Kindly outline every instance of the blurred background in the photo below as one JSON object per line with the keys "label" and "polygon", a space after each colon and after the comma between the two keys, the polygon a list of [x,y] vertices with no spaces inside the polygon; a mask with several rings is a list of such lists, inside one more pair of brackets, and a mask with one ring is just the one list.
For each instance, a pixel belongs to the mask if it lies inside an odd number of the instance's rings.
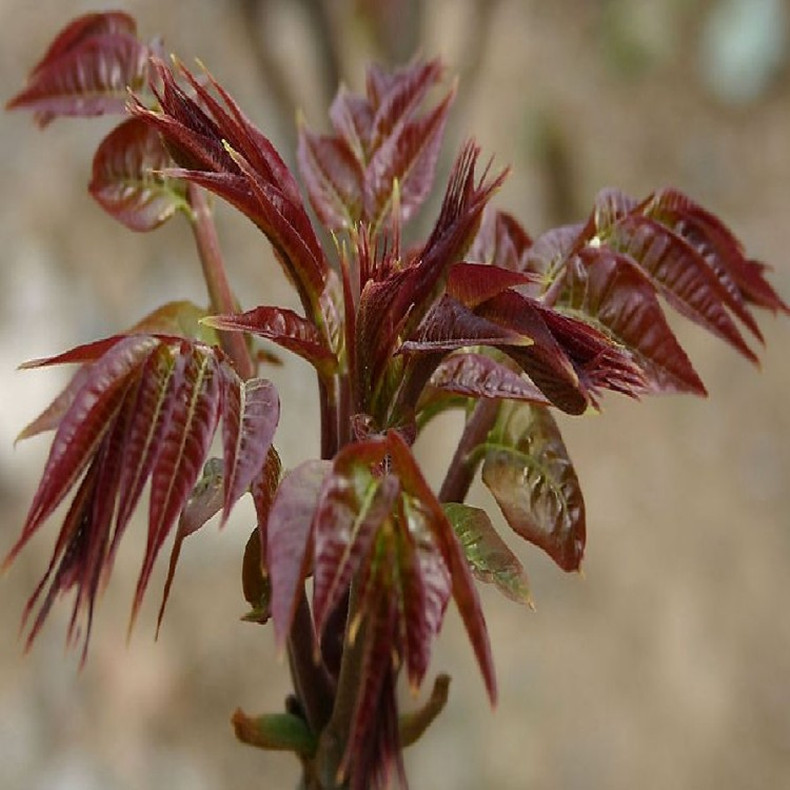
{"label": "blurred background", "polygon": [[[766,342],[760,371],[693,327],[678,324],[679,333],[710,392],[709,399],[659,399],[639,404],[610,396],[601,416],[563,420],[565,437],[587,497],[588,547],[583,575],[566,576],[535,550],[511,540],[529,571],[537,610],[529,613],[485,588],[483,595],[500,683],[501,703],[490,712],[470,649],[452,605],[431,666],[454,677],[447,709],[423,740],[406,754],[412,787],[447,790],[761,788],[790,787],[790,323],[761,315]],[[460,141],[473,133],[498,164],[514,167],[495,204],[513,211],[533,233],[586,216],[598,188],[617,185],[637,198],[668,184],[687,192],[730,224],[753,256],[775,265],[772,282],[787,300],[790,292],[787,232],[790,215],[790,6],[781,0],[400,0],[142,0],[109,4],[71,0],[0,0],[0,93],[5,101],[22,86],[26,73],[67,19],[89,10],[120,6],[137,16],[142,37],[161,35],[187,63],[198,56],[291,160],[296,107],[320,130],[337,80],[360,90],[369,58],[398,63],[412,54],[441,55],[461,81],[440,179]],[[101,790],[294,787],[298,769],[292,757],[259,753],[235,742],[227,720],[237,705],[252,713],[280,709],[289,688],[287,668],[275,655],[271,631],[241,622],[240,554],[254,519],[242,506],[221,535],[212,525],[186,543],[159,641],[153,640],[162,566],[129,644],[126,629],[145,529],[131,530],[96,618],[86,667],[63,648],[70,607],[63,601],[26,658],[16,637],[20,612],[47,564],[56,524],[34,541],[0,582],[0,785],[8,790]],[[13,446],[14,436],[63,386],[69,371],[15,372],[17,364],[124,328],[165,300],[184,298],[205,302],[188,228],[178,220],[145,237],[132,235],[103,214],[85,192],[93,149],[113,122],[58,121],[43,134],[21,113],[0,115],[0,388],[0,554],[4,554],[16,538],[47,453],[47,437]],[[233,282],[243,304],[296,304],[262,238],[245,220],[220,207],[218,223]],[[287,465],[317,452],[314,381],[301,361],[266,371],[281,389],[285,408],[278,444]],[[446,422],[422,441],[420,451],[434,480],[451,450]]]}

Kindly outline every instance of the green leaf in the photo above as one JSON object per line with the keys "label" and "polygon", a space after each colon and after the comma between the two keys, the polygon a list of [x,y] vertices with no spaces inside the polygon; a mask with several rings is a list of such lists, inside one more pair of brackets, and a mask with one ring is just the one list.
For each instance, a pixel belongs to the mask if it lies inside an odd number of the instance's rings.
{"label": "green leaf", "polygon": [[497,422],[484,447],[486,453],[481,477],[499,505],[506,520],[516,533],[545,550],[560,567],[567,571],[579,569],[586,537],[585,509],[579,482],[555,421],[547,408],[529,404],[504,402],[501,407]]}
{"label": "green leaf", "polygon": [[503,540],[493,526],[487,513],[481,509],[458,503],[448,503],[443,506],[463,549],[475,577],[483,582],[492,583],[505,595],[512,600],[529,606],[533,605],[526,574],[520,561]]}

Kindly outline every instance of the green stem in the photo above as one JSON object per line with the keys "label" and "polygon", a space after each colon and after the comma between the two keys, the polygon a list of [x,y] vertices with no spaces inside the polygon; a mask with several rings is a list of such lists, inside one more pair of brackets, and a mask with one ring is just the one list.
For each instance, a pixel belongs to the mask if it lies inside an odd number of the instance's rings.
{"label": "green stem", "polygon": [[[228,280],[211,209],[204,191],[193,183],[188,185],[187,197],[191,210],[191,223],[197,246],[210,301],[210,308],[212,312],[223,314],[232,314],[238,312]],[[220,331],[219,335],[222,348],[231,360],[241,378],[246,380],[255,377],[256,369],[242,333]]]}

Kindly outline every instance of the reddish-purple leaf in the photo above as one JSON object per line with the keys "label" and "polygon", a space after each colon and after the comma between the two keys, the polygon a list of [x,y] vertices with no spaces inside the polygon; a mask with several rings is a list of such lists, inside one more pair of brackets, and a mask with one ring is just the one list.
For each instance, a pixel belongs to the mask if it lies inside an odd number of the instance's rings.
{"label": "reddish-purple leaf", "polygon": [[93,365],[82,387],[74,396],[70,405],[60,421],[38,489],[34,497],[20,537],[3,562],[5,568],[44,520],[50,515],[77,480],[108,430],[120,406],[134,369],[144,357],[152,351],[156,344],[154,339],[143,337],[130,337],[116,343],[100,361]]}
{"label": "reddish-purple leaf", "polygon": [[606,243],[635,260],[659,287],[670,304],[683,315],[707,329],[727,342],[747,358],[756,363],[757,357],[746,344],[725,306],[729,300],[727,290],[699,252],[683,238],[650,218],[630,213],[618,221],[606,232]]}
{"label": "reddish-purple leaf", "polygon": [[470,352],[463,352],[451,355],[438,365],[429,382],[430,386],[467,397],[476,397],[519,400],[548,405],[549,401],[539,389],[522,375],[490,357],[482,354]]}
{"label": "reddish-purple leaf", "polygon": [[124,12],[114,11],[110,12],[89,13],[78,17],[69,22],[54,39],[41,59],[31,71],[35,73],[41,71],[49,64],[68,52],[75,49],[85,40],[98,35],[112,34],[128,35],[133,37],[137,35],[137,27],[134,18]]}
{"label": "reddish-purple leaf", "polygon": [[404,222],[409,220],[427,197],[433,184],[437,161],[447,117],[454,95],[454,90],[432,111],[426,116],[407,123],[398,122],[376,150],[367,165],[364,175],[364,198],[365,218],[375,226],[383,221],[388,210],[392,208],[396,181],[398,186],[398,199],[399,219]]}
{"label": "reddish-purple leaf", "polygon": [[138,101],[132,105],[131,112],[148,122],[162,134],[171,154],[182,169],[166,171],[167,175],[191,181],[215,192],[241,210],[267,235],[281,263],[298,290],[303,305],[308,314],[317,318],[320,311],[319,300],[328,279],[333,276],[303,205],[294,179],[267,138],[246,119],[228,94],[209,77],[209,81],[222,100],[217,100],[183,65],[178,68],[198,95],[200,104],[177,86],[174,75],[159,61],[156,70],[164,85],[159,96],[161,111],[151,111]]}
{"label": "reddish-purple leaf", "polygon": [[391,72],[386,71],[376,64],[371,64],[367,73],[367,93],[370,104],[374,111],[374,117],[372,122],[370,152],[375,151],[392,133],[397,126],[408,121],[418,109],[429,89],[438,83],[442,76],[443,66],[437,58],[429,61],[416,61],[406,66]]}
{"label": "reddish-purple leaf", "polygon": [[533,278],[529,276],[512,269],[508,269],[495,265],[462,262],[454,265],[450,269],[446,287],[446,293],[469,308],[473,308],[509,288],[517,286],[528,285],[533,282]]}
{"label": "reddish-purple leaf", "polygon": [[452,580],[443,556],[431,531],[432,512],[413,497],[402,497],[400,509],[401,530],[398,535],[397,576],[402,637],[408,678],[412,691],[416,693],[423,680],[429,664],[433,641],[440,629],[452,590]]}
{"label": "reddish-purple leaf", "polygon": [[567,413],[576,414],[582,413],[589,404],[589,396],[569,356],[546,325],[545,316],[538,302],[513,291],[505,291],[477,308],[477,313],[492,322],[533,339],[533,344],[525,347],[502,345],[502,349],[516,361],[536,385],[553,404]]}
{"label": "reddish-purple leaf", "polygon": [[299,169],[306,186],[311,204],[321,222],[329,229],[334,231],[352,228],[362,216],[363,178],[362,167],[343,138],[314,134],[300,124],[297,157]]}
{"label": "reddish-purple leaf", "polygon": [[84,365],[76,373],[64,390],[60,392],[41,414],[27,425],[17,436],[15,442],[26,439],[56,428],[72,403],[77,394],[82,388],[90,376],[90,369],[89,365]]}
{"label": "reddish-purple leaf", "polygon": [[268,575],[267,549],[268,543],[267,533],[269,516],[278,488],[282,471],[280,458],[273,444],[269,449],[263,466],[259,473],[250,484],[250,489],[257,517],[257,529],[259,536],[259,547],[260,570],[264,575]]}
{"label": "reddish-purple leaf", "polygon": [[638,202],[617,188],[606,188],[599,191],[595,198],[593,212],[593,221],[598,232],[604,234],[618,221],[632,212],[637,206]]}
{"label": "reddish-purple leaf", "polygon": [[204,319],[203,324],[225,331],[243,331],[272,341],[304,358],[320,370],[327,371],[334,367],[336,359],[313,322],[286,308],[267,306],[261,306],[241,314],[214,316]]}
{"label": "reddish-purple leaf", "polygon": [[87,117],[111,113],[119,114],[124,111],[128,97],[128,89],[138,91],[144,88],[148,77],[148,61],[153,51],[128,32],[92,32],[89,36],[77,31],[78,35],[68,35],[57,45],[54,53],[49,53],[31,74],[25,88],[8,102],[7,109],[29,109],[34,111],[37,122],[43,127],[58,116],[76,116]]}
{"label": "reddish-purple leaf", "polygon": [[508,523],[516,533],[545,550],[560,567],[567,571],[578,570],[583,555],[586,533],[585,508],[578,480],[556,424],[548,409],[530,404],[502,403],[496,426],[486,442],[486,456],[481,477],[499,505]]}
{"label": "reddish-purple leaf", "polygon": [[366,97],[348,91],[345,87],[341,86],[329,109],[329,116],[335,131],[347,144],[357,160],[362,164],[367,160],[370,147],[370,138],[373,121],[373,111]]}
{"label": "reddish-purple leaf", "polygon": [[478,315],[450,296],[443,296],[434,305],[414,335],[400,345],[399,351],[403,353],[412,353],[443,350],[454,350],[462,347],[480,345],[503,346],[530,346],[533,341],[529,335],[494,322]]}
{"label": "reddish-purple leaf", "polygon": [[187,537],[201,528],[223,508],[223,487],[224,465],[222,459],[211,458],[205,464],[200,478],[197,482],[182,510],[170,557],[168,570],[157,620],[157,634],[158,634],[170,592],[183,541]]}
{"label": "reddish-purple leaf", "polygon": [[[469,260],[492,264],[508,271],[523,273],[526,278],[527,264],[526,256],[533,243],[530,236],[514,216],[507,212],[495,211],[486,213],[470,250]],[[529,277],[527,281],[531,282],[533,278]]]}
{"label": "reddish-purple leaf", "polygon": [[135,620],[157,555],[185,504],[200,473],[220,416],[220,378],[215,357],[195,347],[178,356],[173,382],[175,395],[172,409],[151,474],[151,488],[147,544],[141,572],[138,579],[132,610],[131,623]]}
{"label": "reddish-purple leaf", "polygon": [[[330,475],[325,479],[314,518],[314,578],[313,613],[317,631],[321,633],[327,617],[348,588],[352,576],[368,553],[381,524],[391,514],[395,500],[400,492],[398,479],[390,474],[382,478],[373,477],[370,463],[356,452],[360,445],[349,445],[336,456]],[[378,462],[383,461],[387,449],[382,441],[376,443]]]}
{"label": "reddish-purple leaf", "polygon": [[109,214],[134,231],[150,231],[164,223],[179,209],[187,210],[184,184],[161,174],[163,170],[172,165],[172,161],[155,129],[139,118],[131,118],[112,131],[100,145],[94,157],[92,181],[89,186],[90,193]]}
{"label": "reddish-purple leaf", "polygon": [[742,244],[719,219],[677,190],[665,189],[653,194],[642,204],[644,213],[669,227],[689,242],[705,259],[713,269],[732,298],[730,305],[739,317],[760,340],[760,331],[745,308],[745,304],[750,303],[774,311],[790,312],[790,308],[778,295],[762,275],[763,265],[745,258]]}
{"label": "reddish-purple leaf", "polygon": [[133,513],[161,446],[161,441],[174,406],[176,394],[175,377],[178,357],[167,344],[160,344],[144,363],[136,390],[129,395],[132,417],[127,427],[124,451],[124,466],[122,471],[117,520],[116,535],[112,552],[116,547],[121,535]]}
{"label": "reddish-purple leaf", "polygon": [[689,392],[705,396],[705,389],[684,351],[676,339],[661,309],[653,286],[642,271],[629,259],[604,247],[594,248],[587,246],[569,263],[566,280],[567,290],[560,304],[609,333],[626,348],[646,375],[648,392]]}
{"label": "reddish-purple leaf", "polygon": [[404,491],[412,496],[424,510],[427,527],[434,539],[452,580],[452,593],[479,664],[490,700],[495,703],[497,694],[495,674],[488,635],[480,601],[466,561],[452,527],[438,500],[425,479],[409,448],[396,431],[389,431],[387,437],[391,453],[393,467],[400,479]]}
{"label": "reddish-purple leaf", "polygon": [[324,479],[331,471],[330,461],[310,460],[303,463],[285,475],[280,484],[269,514],[267,529],[267,559],[272,588],[271,608],[277,645],[283,648],[295,612],[299,591],[307,574],[312,554],[312,524]]}
{"label": "reddish-purple leaf", "polygon": [[225,523],[235,502],[242,496],[262,470],[279,420],[280,406],[277,392],[272,382],[262,379],[253,379],[243,382],[227,364],[221,367],[223,390],[223,450],[225,467],[224,480],[224,497],[222,523]]}
{"label": "reddish-purple leaf", "polygon": [[458,503],[444,504],[444,509],[460,542],[467,560],[475,577],[483,582],[492,583],[506,596],[515,602],[532,606],[532,600],[526,574],[519,559],[510,549],[493,526],[487,513],[481,509]]}
{"label": "reddish-purple leaf", "polygon": [[575,251],[582,247],[593,230],[591,223],[587,225],[581,224],[567,225],[552,229],[538,237],[526,253],[524,271],[541,277],[544,285],[543,291],[550,286],[564,269],[566,263]]}

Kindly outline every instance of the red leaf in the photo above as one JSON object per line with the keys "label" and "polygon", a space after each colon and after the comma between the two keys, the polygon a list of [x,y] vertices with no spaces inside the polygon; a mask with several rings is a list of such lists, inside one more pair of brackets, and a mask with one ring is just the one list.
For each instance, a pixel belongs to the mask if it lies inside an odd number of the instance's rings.
{"label": "red leaf", "polygon": [[589,402],[589,396],[571,360],[546,324],[545,317],[537,302],[512,291],[505,291],[478,307],[477,313],[503,327],[532,338],[533,344],[525,347],[501,346],[502,350],[512,357],[530,377],[535,384],[553,404],[567,413],[576,414],[584,412]]}
{"label": "red leaf", "polygon": [[705,396],[705,389],[688,358],[669,327],[657,299],[654,288],[643,272],[628,259],[604,247],[596,248],[586,247],[569,264],[566,282],[568,290],[561,303],[587,319],[593,321],[608,332],[631,353],[647,377],[648,391],[659,392],[690,392]]}
{"label": "red leaf", "polygon": [[446,288],[447,294],[468,307],[473,308],[505,290],[516,286],[527,285],[533,282],[533,278],[514,270],[508,269],[495,265],[468,263],[461,262],[454,265],[450,268]]}
{"label": "red leaf", "polygon": [[32,109],[40,126],[45,126],[58,116],[76,116],[87,117],[111,113],[120,114],[125,110],[129,88],[136,91],[144,88],[148,75],[148,65],[151,49],[137,40],[135,36],[123,30],[123,25],[109,24],[94,26],[90,24],[64,31],[44,58],[32,72],[25,88],[8,102],[7,109]]}
{"label": "red leaf", "polygon": [[[509,271],[523,273],[527,278],[527,254],[532,245],[532,239],[515,217],[508,212],[496,211],[485,215],[483,222],[470,250],[470,260],[488,263]],[[531,282],[533,278],[529,277],[527,281]]]}
{"label": "red leaf", "polygon": [[266,554],[268,543],[267,532],[269,516],[279,485],[282,469],[280,458],[273,444],[269,449],[263,468],[251,483],[250,489],[257,517],[257,528],[260,546],[259,550],[261,571],[264,575],[268,574],[268,563]]}
{"label": "red leaf", "polygon": [[476,314],[450,296],[443,296],[433,307],[415,334],[399,346],[399,352],[408,353],[443,350],[453,350],[464,347],[477,345],[504,346],[528,346],[532,344],[532,338],[525,333],[501,325]]}
{"label": "red leaf", "polygon": [[160,173],[173,163],[155,129],[137,117],[126,121],[110,133],[99,146],[93,161],[93,174],[89,189],[90,193],[109,214],[134,231],[150,231],[164,223],[179,209],[186,210],[185,191],[183,184]]}
{"label": "red leaf", "polygon": [[51,514],[79,477],[107,432],[120,406],[135,366],[156,346],[156,341],[146,337],[131,337],[120,341],[98,362],[91,368],[83,386],[74,396],[72,402],[60,421],[38,489],[34,497],[20,537],[5,559],[3,567],[7,567],[22,547],[45,519]]}
{"label": "red leaf", "polygon": [[497,694],[495,674],[488,635],[480,601],[467,564],[450,522],[421,472],[410,450],[396,431],[389,431],[387,435],[391,453],[393,467],[399,476],[404,491],[414,497],[425,510],[428,528],[434,539],[452,579],[452,593],[478,661],[491,702],[495,703]]}
{"label": "red leaf", "polygon": [[606,242],[636,261],[659,287],[671,305],[683,315],[723,339],[747,358],[756,363],[758,359],[745,343],[725,306],[730,301],[726,289],[702,256],[683,238],[650,218],[630,213],[613,225],[606,235]]}
{"label": "red leaf", "polygon": [[242,314],[214,316],[204,319],[203,324],[225,331],[243,331],[268,339],[301,356],[320,370],[331,370],[336,363],[334,355],[327,345],[313,322],[286,308],[266,306],[261,306]]}
{"label": "red leaf", "polygon": [[790,312],[790,308],[778,295],[762,275],[764,265],[745,259],[742,245],[727,227],[715,216],[675,189],[665,189],[650,196],[643,204],[643,212],[669,227],[689,242],[705,259],[714,270],[733,300],[729,304],[739,317],[757,337],[761,338],[760,332],[751,316],[745,309],[745,304],[749,302],[773,311]]}
{"label": "red leaf", "polygon": [[438,365],[430,380],[430,386],[468,397],[481,397],[495,399],[522,400],[546,405],[550,402],[542,392],[523,376],[492,358],[481,354],[470,352],[461,352],[450,356]]}
{"label": "red leaf", "polygon": [[[358,454],[359,444],[347,446],[336,456],[331,473],[324,481],[314,519],[314,575],[313,614],[317,632],[321,633],[327,617],[347,590],[352,576],[368,553],[381,524],[389,517],[400,490],[397,478],[390,475],[380,478],[373,477],[369,461]],[[379,462],[383,461],[386,451],[384,444],[379,440],[375,445],[380,453]]]}
{"label": "red leaf", "polygon": [[220,383],[215,357],[196,348],[189,348],[177,358],[173,381],[175,396],[172,408],[151,473],[151,488],[148,535],[143,565],[139,576],[132,608],[131,624],[135,621],[157,555],[192,491],[208,452],[220,415]]}
{"label": "red leaf", "polygon": [[482,480],[492,493],[510,526],[521,536],[545,550],[565,571],[578,570],[583,555],[586,533],[585,508],[578,480],[554,419],[547,408],[505,402],[501,406],[497,424],[486,442],[486,456],[482,472]]}
{"label": "red leaf", "polygon": [[187,537],[201,528],[222,509],[223,499],[223,477],[224,467],[222,459],[212,458],[205,463],[200,479],[194,487],[181,513],[170,557],[168,570],[157,620],[157,635],[158,635],[164,612],[169,596],[183,541]]}
{"label": "red leaf", "polygon": [[175,377],[177,356],[167,344],[160,344],[146,360],[136,389],[130,396],[132,418],[127,426],[124,450],[124,466],[122,470],[114,551],[121,534],[132,515],[157,456],[166,427],[173,409],[176,395]]}
{"label": "red leaf", "polygon": [[32,74],[43,70],[47,65],[68,52],[75,49],[85,40],[98,35],[109,34],[115,34],[128,35],[133,37],[137,35],[137,29],[135,19],[124,12],[115,11],[111,12],[89,13],[72,20],[56,37],[50,45],[45,54],[32,70]]}
{"label": "red leaf", "polygon": [[183,169],[168,171],[167,175],[191,181],[215,192],[241,210],[267,235],[281,263],[297,289],[307,314],[317,318],[320,313],[319,300],[328,280],[333,276],[303,205],[294,179],[268,139],[247,119],[229,95],[209,76],[209,82],[222,98],[220,103],[183,65],[178,68],[198,94],[201,105],[178,87],[171,72],[159,61],[156,70],[164,85],[160,98],[161,111],[153,111],[136,101],[129,110],[150,124],[162,134],[173,158]]}
{"label": "red leaf", "polygon": [[361,166],[344,139],[330,136],[315,135],[300,124],[297,158],[301,175],[306,185],[311,204],[321,222],[330,230],[351,229],[362,217],[363,173]]}
{"label": "red leaf", "polygon": [[263,379],[254,379],[242,382],[230,367],[223,364],[222,371],[223,395],[223,450],[225,466],[224,479],[224,497],[222,523],[226,522],[233,506],[260,473],[266,460],[279,419],[280,406],[277,392],[272,383]]}
{"label": "red leaf", "polygon": [[433,184],[436,165],[449,109],[454,97],[454,90],[432,111],[426,116],[407,123],[399,121],[376,150],[367,165],[364,176],[364,199],[365,217],[374,227],[384,220],[387,210],[391,210],[396,180],[398,184],[398,199],[399,219],[404,222],[409,220],[427,197]]}
{"label": "red leaf", "polygon": [[313,519],[324,479],[331,471],[330,461],[311,460],[303,463],[285,475],[279,487],[270,511],[267,528],[267,558],[272,587],[272,597],[271,608],[276,642],[281,649],[284,645],[295,611],[301,585],[308,571],[311,554]]}

